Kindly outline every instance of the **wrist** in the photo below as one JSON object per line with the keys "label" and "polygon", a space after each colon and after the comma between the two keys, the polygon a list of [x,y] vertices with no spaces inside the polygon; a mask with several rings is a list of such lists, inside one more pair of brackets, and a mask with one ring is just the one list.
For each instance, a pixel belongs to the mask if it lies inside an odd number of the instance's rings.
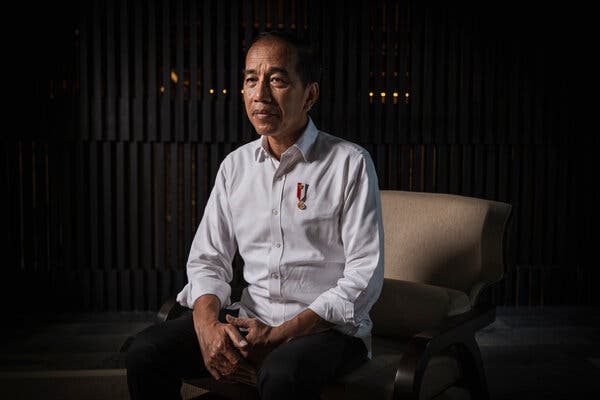
{"label": "wrist", "polygon": [[275,346],[278,346],[291,340],[291,337],[288,337],[288,332],[286,328],[286,323],[275,327],[272,327],[269,333],[268,339],[269,343]]}

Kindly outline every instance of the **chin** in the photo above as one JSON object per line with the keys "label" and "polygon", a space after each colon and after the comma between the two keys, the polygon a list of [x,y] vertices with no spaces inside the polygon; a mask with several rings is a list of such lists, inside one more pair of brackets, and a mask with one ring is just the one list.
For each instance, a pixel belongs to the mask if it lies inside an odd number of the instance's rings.
{"label": "chin", "polygon": [[275,127],[254,126],[255,129],[258,134],[262,136],[272,136],[277,135],[278,131]]}

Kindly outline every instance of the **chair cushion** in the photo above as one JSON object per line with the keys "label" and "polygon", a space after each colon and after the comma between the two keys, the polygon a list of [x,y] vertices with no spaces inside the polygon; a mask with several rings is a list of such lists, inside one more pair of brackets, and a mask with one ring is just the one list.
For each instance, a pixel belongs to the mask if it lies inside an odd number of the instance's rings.
{"label": "chair cushion", "polygon": [[[396,340],[374,337],[373,342],[374,357],[362,366],[341,378],[334,384],[329,386],[321,395],[321,400],[346,399],[391,399],[393,394],[395,376],[402,353],[408,342],[404,340]],[[441,354],[432,358],[425,370],[422,383],[422,388],[419,399],[430,399],[446,390],[459,380],[462,373],[458,361],[451,349]]]}
{"label": "chair cushion", "polygon": [[436,326],[447,317],[457,315],[469,311],[471,307],[469,298],[465,292],[432,285],[385,278],[381,295],[371,311],[371,318],[373,322],[373,335],[388,336],[398,338],[406,338],[422,331]]}

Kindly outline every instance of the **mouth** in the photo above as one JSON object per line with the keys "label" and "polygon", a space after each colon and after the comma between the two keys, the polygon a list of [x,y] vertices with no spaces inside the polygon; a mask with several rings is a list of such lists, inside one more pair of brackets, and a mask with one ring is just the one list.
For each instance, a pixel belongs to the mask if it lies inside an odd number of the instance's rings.
{"label": "mouth", "polygon": [[252,115],[257,118],[261,119],[277,117],[278,115],[277,113],[269,112],[265,110],[261,110],[257,111],[253,111]]}

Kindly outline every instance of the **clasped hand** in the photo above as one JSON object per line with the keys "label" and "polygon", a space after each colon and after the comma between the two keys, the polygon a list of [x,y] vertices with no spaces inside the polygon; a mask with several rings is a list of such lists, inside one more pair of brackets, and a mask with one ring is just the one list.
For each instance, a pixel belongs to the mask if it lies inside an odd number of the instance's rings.
{"label": "clasped hand", "polygon": [[[227,324],[217,322],[205,327],[199,336],[200,345],[206,367],[213,377],[218,380],[222,378],[229,380],[255,385],[257,369],[266,355],[278,344],[274,339],[273,328],[253,318],[238,318],[227,315]],[[238,328],[247,329],[247,334],[244,339]]]}

